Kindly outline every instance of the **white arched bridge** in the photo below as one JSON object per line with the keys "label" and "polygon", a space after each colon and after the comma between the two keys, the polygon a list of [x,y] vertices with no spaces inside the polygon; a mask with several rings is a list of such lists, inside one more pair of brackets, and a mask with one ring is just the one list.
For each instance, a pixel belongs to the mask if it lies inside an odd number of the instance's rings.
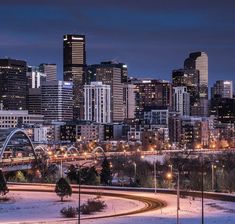
{"label": "white arched bridge", "polygon": [[40,145],[34,146],[28,134],[24,130],[16,128],[17,129],[5,129],[0,130],[0,169],[6,172],[12,171],[23,170],[27,170],[32,168],[33,163],[37,162],[41,159],[46,162],[55,163],[61,163],[61,161],[71,162],[79,160],[95,160],[99,157],[105,156],[104,150],[99,146],[94,149],[91,153],[81,153],[77,147],[71,146],[61,146],[57,149],[50,150],[46,145]]}
{"label": "white arched bridge", "polygon": [[[4,129],[0,130],[0,167],[4,170],[14,170],[29,169],[31,165],[32,164],[27,161],[37,161],[37,156],[35,152],[33,144],[27,133],[24,130],[20,129]],[[9,168],[9,164],[11,165]]]}

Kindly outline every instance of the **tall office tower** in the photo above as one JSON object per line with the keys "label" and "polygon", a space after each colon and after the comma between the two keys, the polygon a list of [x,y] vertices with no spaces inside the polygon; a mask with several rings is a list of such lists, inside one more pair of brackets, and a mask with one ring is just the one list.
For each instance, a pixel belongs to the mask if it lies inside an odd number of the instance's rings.
{"label": "tall office tower", "polygon": [[140,121],[144,119],[144,108],[147,107],[155,107],[153,106],[162,107],[166,107],[171,110],[172,104],[172,84],[167,81],[157,80],[138,80],[133,82],[136,86],[137,91],[136,96],[136,118]]}
{"label": "tall office tower", "polygon": [[122,122],[124,119],[124,111],[123,92],[122,73],[122,69],[120,68],[120,64],[116,64],[112,62],[103,62],[99,65],[97,65],[96,72],[96,79],[97,81],[101,81],[103,84],[110,85],[111,89],[111,122]]}
{"label": "tall office tower", "polygon": [[64,121],[73,119],[73,85],[71,82],[57,81],[49,81],[51,82],[46,82],[42,84],[41,88],[42,100],[42,115],[44,115],[44,120],[49,120]]}
{"label": "tall office tower", "polygon": [[173,145],[177,146],[180,142],[182,137],[181,134],[181,117],[182,117],[179,112],[169,112],[169,121],[168,119],[169,125],[168,124],[169,131],[169,135],[170,143]]}
{"label": "tall office tower", "polygon": [[233,98],[233,81],[229,80],[218,80],[211,89],[211,98],[214,98],[216,95],[222,98]]}
{"label": "tall office tower", "polygon": [[125,119],[133,119],[135,118],[136,104],[136,86],[133,84],[124,83],[123,99],[124,103],[124,113]]}
{"label": "tall office tower", "polygon": [[45,73],[40,72],[39,68],[37,67],[35,67],[29,66],[27,69],[28,88],[39,88],[41,85],[41,83],[46,81],[47,80],[46,75]]}
{"label": "tall office tower", "polygon": [[192,106],[198,102],[199,102],[199,74],[198,70],[176,69],[178,70],[172,70],[172,81],[173,87],[183,86],[187,87],[187,91],[189,92],[190,96],[190,105]]}
{"label": "tall office tower", "polygon": [[1,109],[8,110],[25,110],[26,108],[27,85],[26,70],[26,63],[25,61],[10,59],[0,59],[0,101]]}
{"label": "tall office tower", "polygon": [[84,94],[85,100],[84,98],[85,103],[84,107],[85,115],[85,120],[93,121],[99,123],[110,123],[111,121],[111,103],[110,105],[111,97],[111,90],[110,85],[106,85],[101,82],[91,82],[91,84],[89,85],[85,85],[84,88]]}
{"label": "tall office tower", "polygon": [[216,95],[211,99],[210,108],[210,115],[214,115],[219,122],[220,123],[229,123],[234,124],[235,122],[235,98],[221,98],[221,96],[220,95]]}
{"label": "tall office tower", "polygon": [[202,140],[202,118],[198,117],[194,117],[184,116],[185,117],[181,117],[181,144],[188,149],[194,149],[198,148],[201,144]]}
{"label": "tall office tower", "polygon": [[57,80],[57,65],[55,64],[51,64],[43,63],[39,65],[39,70],[40,72],[45,74],[46,76],[46,81],[53,81]]}
{"label": "tall office tower", "polygon": [[122,83],[127,83],[128,81],[128,69],[127,65],[123,63],[119,63],[121,70],[121,79]]}
{"label": "tall office tower", "polygon": [[201,98],[208,99],[208,57],[206,53],[204,52],[194,52],[189,55],[189,58],[186,59],[184,63],[185,70],[186,69],[191,69],[198,70],[199,72],[199,97]]}
{"label": "tall office tower", "polygon": [[183,86],[179,87],[173,87],[173,110],[177,112],[180,112],[181,115],[190,115],[190,95],[187,91],[187,87]]}
{"label": "tall office tower", "polygon": [[85,79],[86,61],[86,44],[85,37],[84,35],[68,34],[69,35],[64,35],[63,48],[63,52],[64,74],[64,80],[67,81],[72,81],[73,83],[74,105],[73,112],[75,120],[76,119],[83,119],[84,115],[84,102],[83,87],[85,83]]}
{"label": "tall office tower", "polygon": [[95,64],[91,64],[93,65],[89,65],[86,67],[85,76],[85,81],[84,79],[85,84],[89,85],[90,84],[92,83],[90,82],[95,82],[96,80],[96,68],[99,66]]}
{"label": "tall office tower", "polygon": [[193,116],[206,116],[208,112],[208,100],[204,98],[200,98],[199,93],[199,72],[198,70],[188,69],[179,69],[177,70],[173,70],[172,75],[172,82],[174,87],[182,86],[186,86],[188,91],[190,95],[190,115]]}
{"label": "tall office tower", "polygon": [[41,88],[29,88],[28,93],[28,113],[31,114],[40,114],[38,115],[42,114],[42,105],[41,92]]}
{"label": "tall office tower", "polygon": [[86,84],[90,84],[92,81],[96,81],[96,69],[102,66],[113,67],[120,68],[121,74],[121,82],[123,83],[127,83],[128,81],[128,69],[126,64],[117,62],[115,61],[104,61],[106,62],[101,62],[101,64],[95,64],[89,65],[86,67],[85,78],[85,82]]}

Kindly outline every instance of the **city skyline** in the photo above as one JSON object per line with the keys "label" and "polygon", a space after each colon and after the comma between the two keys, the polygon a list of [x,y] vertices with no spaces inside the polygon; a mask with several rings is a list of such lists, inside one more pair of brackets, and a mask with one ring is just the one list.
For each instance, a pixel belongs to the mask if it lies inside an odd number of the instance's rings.
{"label": "city skyline", "polygon": [[[235,32],[231,28],[234,23],[233,9],[235,4],[230,1],[225,4],[213,2],[213,6],[207,1],[200,1],[196,3],[181,1],[174,3],[155,1],[150,0],[132,5],[133,1],[129,0],[122,5],[116,1],[82,1],[74,3],[67,1],[36,1],[32,2],[24,0],[20,3],[14,0],[9,3],[1,3],[1,21],[3,21],[0,40],[1,57],[17,58],[26,60],[30,66],[42,63],[56,63],[58,67],[58,78],[63,79],[63,34],[71,33],[85,34],[87,39],[87,64],[99,63],[101,61],[113,59],[127,64],[130,76],[135,76],[140,78],[171,79],[171,73],[173,69],[183,68],[184,59],[192,52],[199,51],[204,51],[208,54],[209,62],[209,87],[217,80],[222,79],[234,80],[233,72],[235,68],[233,61],[235,56],[234,45]],[[12,10],[11,4],[15,4]]]}

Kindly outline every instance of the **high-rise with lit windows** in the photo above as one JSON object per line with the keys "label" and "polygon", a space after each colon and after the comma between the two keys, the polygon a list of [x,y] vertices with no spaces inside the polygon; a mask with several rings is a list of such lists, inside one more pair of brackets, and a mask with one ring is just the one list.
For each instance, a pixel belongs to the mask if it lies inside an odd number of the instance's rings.
{"label": "high-rise with lit windows", "polygon": [[46,81],[53,81],[57,80],[57,66],[58,65],[54,64],[43,63],[39,65],[39,70],[40,72],[45,74],[46,78]]}
{"label": "high-rise with lit windows", "polygon": [[0,108],[6,110],[26,110],[27,85],[26,70],[27,66],[25,61],[10,59],[0,59]]}
{"label": "high-rise with lit windows", "polygon": [[173,87],[173,110],[177,112],[180,112],[181,115],[190,115],[190,95],[187,90],[187,87],[183,86],[179,87]]}
{"label": "high-rise with lit windows", "polygon": [[110,85],[106,85],[101,82],[91,82],[91,84],[89,85],[85,85],[84,89],[85,101],[85,105],[84,103],[85,109],[85,120],[93,121],[99,123],[110,123],[111,121],[111,90]]}
{"label": "high-rise with lit windows", "polygon": [[124,70],[126,71],[123,71],[123,64],[112,62],[108,61],[110,62],[102,62],[100,63],[102,64],[96,65],[96,81],[101,81],[103,84],[110,85],[111,91],[111,121],[114,122],[120,122],[124,121],[125,116],[124,115],[124,111],[123,90],[123,85],[122,81],[124,78],[124,81],[127,74],[127,68],[125,65]]}
{"label": "high-rise with lit windows", "polygon": [[193,69],[198,71],[199,73],[199,101],[197,106],[193,108],[192,113],[193,115],[200,116],[208,116],[208,103],[209,105],[208,98],[208,57],[206,53],[204,52],[195,52],[190,54],[188,58],[184,61],[184,65],[185,69]]}
{"label": "high-rise with lit windows", "polygon": [[214,98],[216,95],[222,98],[233,98],[233,81],[231,80],[218,80],[211,89],[211,98]]}
{"label": "high-rise with lit windows", "polygon": [[57,121],[63,121],[72,120],[73,116],[73,85],[71,82],[59,81],[49,81],[51,82],[46,82],[42,83],[41,89],[42,103],[42,114],[44,115],[44,119],[50,121],[54,120]]}
{"label": "high-rise with lit windows", "polygon": [[172,84],[167,81],[163,80],[138,80],[133,82],[136,86],[136,117],[139,121],[143,121],[144,115],[144,109],[147,107],[165,107],[169,109],[171,109],[172,105]]}
{"label": "high-rise with lit windows", "polygon": [[191,69],[198,70],[199,72],[199,97],[202,98],[208,99],[208,57],[206,53],[204,52],[194,52],[189,55],[189,58],[186,59],[184,63],[184,67],[187,69]]}
{"label": "high-rise with lit windows", "polygon": [[63,44],[63,60],[64,80],[67,81],[72,81],[73,83],[74,103],[73,114],[75,119],[83,119],[84,115],[84,102],[83,89],[85,77],[84,78],[86,67],[86,44],[85,35],[69,34],[68,35],[64,35]]}

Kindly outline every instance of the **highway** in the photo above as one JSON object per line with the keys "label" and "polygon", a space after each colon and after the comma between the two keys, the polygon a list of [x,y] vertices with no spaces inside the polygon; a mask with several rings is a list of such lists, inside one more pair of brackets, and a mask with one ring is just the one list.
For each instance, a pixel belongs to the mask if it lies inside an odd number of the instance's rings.
{"label": "highway", "polygon": [[[191,149],[187,150],[173,150],[151,151],[139,151],[111,152],[105,152],[105,157],[123,156],[127,156],[138,155],[143,157],[148,156],[155,156],[167,154],[184,153],[189,153],[192,155],[203,153],[208,154],[219,154],[225,152],[235,152],[235,149],[227,149],[225,150],[221,149],[217,150],[207,149]],[[68,154],[65,156],[48,156],[48,159],[49,163],[60,163],[61,161],[66,162],[70,162],[82,160],[89,160],[102,159],[104,156],[104,154],[96,152],[95,154],[86,152],[87,153],[75,154]],[[0,159],[0,163],[1,165],[0,167],[18,165],[23,165],[31,163],[36,159],[32,156],[29,157],[16,158],[6,159]]]}

